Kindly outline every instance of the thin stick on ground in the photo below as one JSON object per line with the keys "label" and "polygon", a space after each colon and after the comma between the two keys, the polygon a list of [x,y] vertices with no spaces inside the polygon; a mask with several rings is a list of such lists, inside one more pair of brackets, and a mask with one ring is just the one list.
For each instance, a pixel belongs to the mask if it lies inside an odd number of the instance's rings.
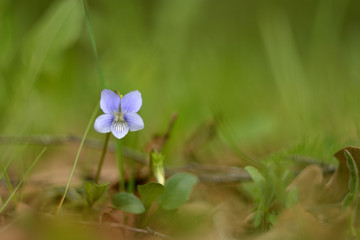
{"label": "thin stick on ground", "polygon": [[[40,145],[44,145],[48,146],[53,145],[59,145],[73,143],[80,144],[82,140],[82,137],[70,135],[64,136],[39,135],[29,136],[14,136],[0,135],[0,144],[15,145],[27,144]],[[137,163],[145,165],[147,164],[147,155],[141,152],[125,146],[123,146],[122,154],[123,152],[123,157],[128,158],[134,159]],[[84,143],[84,147],[100,150],[103,148],[103,141],[96,139],[86,139]],[[109,142],[108,149],[109,152],[115,152],[116,148],[115,143]]]}

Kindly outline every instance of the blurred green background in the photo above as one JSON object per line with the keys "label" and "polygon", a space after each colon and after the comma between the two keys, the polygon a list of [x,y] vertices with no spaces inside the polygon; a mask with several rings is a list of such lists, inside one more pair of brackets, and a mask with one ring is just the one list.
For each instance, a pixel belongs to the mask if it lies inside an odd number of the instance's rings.
{"label": "blurred green background", "polygon": [[[142,92],[143,106],[140,113],[145,123],[145,129],[125,137],[125,144],[140,148],[156,133],[165,131],[172,113],[178,111],[179,117],[167,150],[169,155],[175,155],[197,127],[217,114],[221,113],[237,144],[252,154],[257,155],[306,143],[329,142],[342,146],[346,143],[358,144],[360,122],[360,2],[353,0],[279,0],[275,1],[263,0],[179,0],[175,1],[155,0],[124,0],[101,1],[89,0],[88,5],[89,14],[97,44],[99,59],[106,81],[107,87],[125,93],[137,89]],[[81,136],[93,109],[100,99],[101,84],[84,19],[83,3],[78,0],[60,0],[56,1],[38,0],[0,0],[0,134],[13,135],[46,134],[61,135],[71,134]],[[90,137],[101,138],[105,137],[91,129]]]}

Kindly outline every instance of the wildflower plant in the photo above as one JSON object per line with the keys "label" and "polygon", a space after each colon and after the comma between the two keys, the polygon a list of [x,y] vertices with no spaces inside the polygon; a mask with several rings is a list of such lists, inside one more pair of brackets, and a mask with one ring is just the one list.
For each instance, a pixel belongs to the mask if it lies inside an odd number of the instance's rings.
{"label": "wildflower plant", "polygon": [[107,133],[102,153],[96,175],[95,179],[95,183],[98,183],[103,163],[105,156],[110,135],[110,131],[116,138],[120,139],[124,137],[129,131],[136,131],[140,130],[144,128],[144,124],[143,120],[137,113],[140,109],[142,105],[142,100],[141,93],[137,90],[131,92],[123,96],[114,91],[107,89],[101,91],[100,107],[104,113],[95,120],[94,127],[95,130],[100,133]]}
{"label": "wildflower plant", "polygon": [[[112,196],[112,202],[114,207],[127,213],[136,214],[140,214],[138,223],[141,224],[145,222],[148,213],[153,203],[164,210],[171,211],[178,208],[187,201],[194,186],[199,181],[196,175],[188,173],[177,173],[170,177],[165,181],[164,156],[160,153],[152,151],[149,164],[150,168],[148,180],[145,184],[134,187],[135,182],[134,167],[134,160],[130,158],[132,170],[129,181],[134,185],[129,184],[126,193],[125,184],[124,161],[122,151],[122,141],[119,140],[124,138],[128,133],[144,129],[144,121],[138,113],[142,106],[142,98],[141,94],[138,90],[132,91],[122,96],[119,92],[106,89],[106,84],[98,57],[95,39],[90,22],[85,1],[83,1],[83,5],[85,17],[85,21],[89,34],[98,70],[102,88],[100,102],[100,107],[103,113],[96,118],[99,110],[97,104],[90,118],[80,143],[78,151],[71,171],[70,176],[59,204],[56,210],[55,216],[59,214],[68,192],[75,196],[70,200],[77,203],[85,204],[91,209],[97,201],[101,199],[108,190],[110,183],[99,183],[100,175],[107,150],[111,134],[117,138],[117,150],[119,170],[119,192]],[[97,132],[106,134],[105,140],[94,180],[85,181],[83,186],[77,189],[69,188],[85,141],[92,124]],[[0,213],[6,207],[7,201],[0,210]],[[157,182],[153,182],[153,176]],[[133,194],[135,190],[139,194]]]}
{"label": "wildflower plant", "polygon": [[[178,173],[171,176],[165,183],[165,173],[163,164],[164,160],[164,156],[160,153],[152,151],[150,158],[151,159],[150,168],[158,183],[152,182],[149,176],[149,182],[143,185],[137,186],[140,198],[132,193],[133,189],[125,193],[124,164],[122,156],[122,146],[121,141],[117,141],[117,146],[119,170],[119,181],[120,191],[112,197],[112,201],[115,208],[134,214],[142,214],[139,222],[143,222],[153,202],[157,202],[162,209],[169,210],[175,210],[187,201],[193,187],[198,181],[197,177],[188,173]],[[94,128],[97,132],[106,134],[102,152],[94,181],[86,182],[84,188],[85,198],[89,207],[93,206],[94,203],[101,198],[108,189],[109,183],[98,184],[111,133],[118,139],[124,138],[129,132],[138,131],[144,129],[144,122],[138,113],[142,105],[142,98],[141,93],[137,90],[128,93],[123,96],[116,91],[104,89],[101,92],[100,107],[104,114],[97,117],[94,123]],[[100,65],[98,65],[101,80],[105,87],[104,81]],[[95,41],[92,42],[95,56],[97,56]],[[92,31],[90,31],[90,35],[93,40]],[[91,30],[90,25],[88,20],[89,29]],[[62,202],[58,208],[61,209]]]}
{"label": "wildflower plant", "polygon": [[137,90],[129,93],[122,97],[113,91],[108,89],[104,89],[101,93],[100,107],[104,113],[97,118],[94,124],[95,130],[100,133],[107,133],[111,132],[116,138],[120,139],[124,137],[129,131],[136,131],[140,130],[144,128],[144,124],[143,120],[137,113],[140,109],[142,105],[142,100],[141,93]]}

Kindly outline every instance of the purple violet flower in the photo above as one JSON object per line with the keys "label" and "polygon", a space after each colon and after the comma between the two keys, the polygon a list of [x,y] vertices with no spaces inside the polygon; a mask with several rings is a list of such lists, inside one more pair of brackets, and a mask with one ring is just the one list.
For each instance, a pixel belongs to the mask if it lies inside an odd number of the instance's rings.
{"label": "purple violet flower", "polygon": [[107,89],[103,89],[101,93],[100,108],[103,110],[104,114],[99,116],[95,121],[94,128],[97,132],[102,133],[108,133],[111,131],[114,136],[119,139],[123,138],[129,131],[136,131],[140,130],[144,128],[144,124],[143,120],[137,113],[140,109],[142,105],[142,99],[141,94],[138,90],[130,92],[122,97],[122,98],[117,94],[113,91]]}

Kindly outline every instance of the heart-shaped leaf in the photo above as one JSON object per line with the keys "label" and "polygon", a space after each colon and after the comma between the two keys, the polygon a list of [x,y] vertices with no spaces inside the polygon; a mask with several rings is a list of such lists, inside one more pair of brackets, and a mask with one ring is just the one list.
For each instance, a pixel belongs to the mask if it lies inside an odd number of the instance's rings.
{"label": "heart-shaped leaf", "polygon": [[130,213],[139,214],[143,213],[145,210],[145,208],[143,204],[139,198],[134,195],[130,193],[122,192],[118,192],[120,193],[115,194],[112,200],[114,207]]}
{"label": "heart-shaped leaf", "polygon": [[140,185],[138,186],[138,190],[140,194],[142,200],[147,209],[149,206],[150,208],[151,203],[159,197],[165,191],[165,187],[161,184],[157,183],[146,183],[148,184]]}
{"label": "heart-shaped leaf", "polygon": [[158,202],[163,209],[170,210],[175,209],[179,207],[187,201],[190,195],[191,191],[193,187],[198,181],[197,176],[187,173],[177,173],[171,177],[166,181],[165,188],[165,192],[159,197]]}

